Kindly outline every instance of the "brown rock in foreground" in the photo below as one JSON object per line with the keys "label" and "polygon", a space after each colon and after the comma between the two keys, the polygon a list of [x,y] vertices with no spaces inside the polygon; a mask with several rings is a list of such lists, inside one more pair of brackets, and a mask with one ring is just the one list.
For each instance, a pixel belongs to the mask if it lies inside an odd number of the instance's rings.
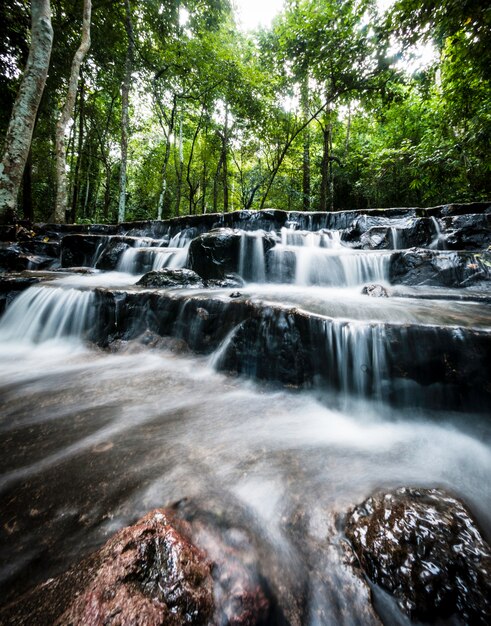
{"label": "brown rock in foreground", "polygon": [[120,530],[99,550],[63,574],[40,585],[0,611],[0,625],[59,626],[206,626],[257,626],[268,623],[270,603],[257,572],[257,558],[246,534],[237,529],[219,528],[197,519],[187,522],[169,509],[156,509],[130,527]]}
{"label": "brown rock in foreground", "polygon": [[348,519],[346,533],[363,569],[370,579],[394,595],[399,605],[411,618],[429,622],[454,615],[471,624],[491,624],[489,600],[491,596],[491,549],[483,539],[470,514],[462,503],[439,489],[403,489],[389,493],[377,494],[354,509]]}
{"label": "brown rock in foreground", "polygon": [[131,526],[121,530],[93,555],[72,568],[66,573],[39,586],[22,598],[4,609],[0,615],[0,623],[9,625],[22,624],[37,626],[43,624],[93,626],[107,624],[112,626],[203,625],[209,623],[214,611],[211,565],[203,552],[189,542],[187,523],[174,519],[166,510],[155,510]]}

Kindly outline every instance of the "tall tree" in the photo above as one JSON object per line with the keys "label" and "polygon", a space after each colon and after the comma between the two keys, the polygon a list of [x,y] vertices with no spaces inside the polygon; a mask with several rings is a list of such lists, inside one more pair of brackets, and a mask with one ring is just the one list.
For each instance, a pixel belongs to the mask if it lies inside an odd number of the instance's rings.
{"label": "tall tree", "polygon": [[118,222],[124,221],[125,217],[126,193],[127,161],[129,120],[129,96],[131,84],[131,78],[133,67],[134,48],[135,44],[134,37],[131,14],[131,9],[129,0],[125,0],[125,27],[128,40],[128,45],[125,64],[125,73],[122,88],[122,105],[121,128],[121,154],[120,177],[120,189],[118,215]]}
{"label": "tall tree", "polygon": [[7,131],[4,150],[0,167],[0,221],[8,222],[16,220],[17,200],[27,159],[29,154],[37,112],[45,86],[48,71],[53,39],[53,31],[51,23],[51,9],[49,0],[31,0],[31,43],[27,63],[13,109]]}
{"label": "tall tree", "polygon": [[61,223],[66,222],[66,213],[68,206],[68,196],[66,166],[66,132],[73,115],[81,66],[90,47],[91,42],[90,37],[90,29],[92,5],[91,0],[84,0],[83,11],[83,18],[81,42],[74,56],[72,63],[68,87],[67,97],[56,126],[55,146],[56,156],[56,186],[55,221]]}

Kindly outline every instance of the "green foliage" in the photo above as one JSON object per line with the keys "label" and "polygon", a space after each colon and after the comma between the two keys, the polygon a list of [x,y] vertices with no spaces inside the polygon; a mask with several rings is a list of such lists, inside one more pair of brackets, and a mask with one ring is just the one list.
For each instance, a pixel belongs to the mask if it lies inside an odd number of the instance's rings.
{"label": "green foliage", "polygon": [[[490,198],[491,101],[490,96],[491,9],[475,0],[432,2],[428,0],[398,0],[386,16],[379,17],[373,0],[289,0],[271,28],[246,36],[237,30],[228,0],[131,0],[131,11],[136,44],[131,99],[127,197],[127,219],[157,218],[160,205],[163,217],[207,211],[268,206],[302,211],[306,193],[301,181],[306,147],[310,158],[310,199],[313,210],[319,208],[327,177],[329,201],[336,208],[432,204]],[[83,67],[74,120],[68,144],[68,162],[75,218],[81,221],[115,221],[119,191],[121,116],[121,88],[127,44],[124,3],[102,0],[94,6],[91,50]],[[32,146],[32,191],[36,219],[49,220],[54,200],[53,134],[80,32],[81,2],[52,2],[55,42],[48,82],[41,105]],[[0,126],[4,131],[29,45],[29,2],[18,0],[0,10]],[[402,56],[393,50],[397,43],[402,54],[422,40],[434,42],[438,54],[432,64],[412,75],[394,63]]]}

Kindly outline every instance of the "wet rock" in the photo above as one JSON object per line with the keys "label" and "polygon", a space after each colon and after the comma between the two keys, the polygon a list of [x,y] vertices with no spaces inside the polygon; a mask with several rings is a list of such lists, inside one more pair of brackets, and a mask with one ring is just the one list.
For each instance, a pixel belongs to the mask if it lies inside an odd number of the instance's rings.
{"label": "wet rock", "polygon": [[189,540],[189,526],[166,510],[155,510],[132,526],[122,529],[97,552],[57,578],[49,580],[4,609],[0,614],[0,622],[12,625],[45,624],[92,626],[107,624],[154,626],[164,625],[175,626],[209,624],[214,612],[213,587],[211,564],[204,554]]}
{"label": "wet rock", "polygon": [[195,272],[189,269],[171,269],[167,268],[165,269],[152,271],[144,275],[136,284],[144,287],[165,288],[187,288],[191,287],[200,288],[204,288],[204,283],[199,275]]}
{"label": "wet rock", "polygon": [[226,273],[237,272],[239,261],[240,239],[240,234],[232,229],[217,229],[198,237],[191,242],[188,255],[188,263],[189,268],[197,272],[205,279],[223,279]]}
{"label": "wet rock", "polygon": [[488,602],[491,595],[491,549],[482,537],[470,513],[461,502],[438,489],[402,489],[389,493],[375,495],[353,510],[347,519],[346,532],[362,568],[371,580],[393,594],[402,610],[415,620],[432,621],[457,615],[467,623],[489,625],[491,618],[491,610]]}
{"label": "wet rock", "polygon": [[371,228],[367,231],[361,234],[360,239],[361,247],[364,249],[376,250],[377,249],[390,249],[394,248],[393,236],[390,228],[378,226]]}
{"label": "wet rock", "polygon": [[465,287],[491,278],[491,253],[486,251],[479,253],[429,250],[425,249],[411,249],[406,251],[396,252],[392,255],[390,263],[389,279],[392,284],[417,285],[427,285],[453,287]]}
{"label": "wet rock", "polygon": [[37,255],[24,252],[20,244],[0,244],[0,269],[7,271],[20,271],[28,269],[38,270],[48,268],[54,263],[55,259],[52,257]]}
{"label": "wet rock", "polygon": [[442,218],[441,222],[443,226],[445,247],[454,250],[478,250],[488,248],[491,242],[491,213],[486,214],[470,215],[464,215]]}
{"label": "wet rock", "polygon": [[232,273],[230,274],[226,274],[223,279],[211,279],[206,281],[206,287],[229,288],[244,287],[244,282],[238,274]]}
{"label": "wet rock", "polygon": [[[99,550],[63,574],[40,585],[0,611],[0,622],[11,625],[46,624],[82,626],[113,624],[128,626],[259,626],[269,624],[272,608],[270,591],[259,571],[259,559],[255,548],[247,532],[241,528],[233,527],[210,512],[199,509],[192,502],[182,501],[170,509],[156,509],[134,524],[118,532]],[[106,442],[94,452],[103,453],[112,448],[111,442]]]}
{"label": "wet rock", "polygon": [[111,238],[105,246],[103,251],[96,263],[96,268],[107,271],[115,270],[121,257],[126,250],[130,248],[129,244],[116,238]]}
{"label": "wet rock", "polygon": [[229,294],[230,299],[231,298],[233,298],[233,299],[242,297],[242,293],[238,291],[236,291]]}
{"label": "wet rock", "polygon": [[[205,279],[223,279],[226,274],[238,272],[241,244],[243,235],[238,231],[227,228],[220,228],[199,236],[190,243],[187,265]],[[263,255],[276,244],[276,240],[274,235],[264,232],[260,238]]]}
{"label": "wet rock", "polygon": [[375,284],[370,284],[363,287],[361,292],[363,295],[367,295],[373,297],[389,297],[389,293],[387,289],[381,285]]}
{"label": "wet rock", "polygon": [[424,209],[425,213],[429,216],[442,217],[463,215],[470,214],[491,214],[491,202],[472,202],[463,204],[455,203],[437,206]]}
{"label": "wet rock", "polygon": [[3,275],[0,275],[0,316],[4,312],[7,306],[23,291],[33,285],[37,284],[42,281],[41,277],[18,274],[12,275],[7,274]]}
{"label": "wet rock", "polygon": [[69,234],[64,236],[61,242],[61,267],[77,267],[86,266],[93,267],[98,250],[107,243],[108,239],[106,236],[87,234]]}

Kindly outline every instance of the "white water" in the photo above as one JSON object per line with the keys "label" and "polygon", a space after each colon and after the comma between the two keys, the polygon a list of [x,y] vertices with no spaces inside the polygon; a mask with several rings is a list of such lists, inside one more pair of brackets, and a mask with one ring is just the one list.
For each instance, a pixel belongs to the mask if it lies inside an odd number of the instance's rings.
{"label": "white water", "polygon": [[93,292],[69,288],[48,287],[32,287],[18,296],[1,320],[0,325],[0,342],[30,342],[41,343],[45,341],[65,337],[81,338],[91,325],[92,304],[94,297]]}
{"label": "white water", "polygon": [[[71,276],[26,291],[15,300],[0,321],[0,511],[2,527],[12,529],[13,506],[22,528],[3,538],[1,548],[6,566],[0,571],[0,585],[7,585],[21,572],[31,582],[53,574],[103,542],[112,532],[152,509],[185,497],[201,499],[210,507],[234,512],[238,524],[245,524],[264,547],[264,568],[278,569],[283,577],[305,577],[310,596],[308,624],[318,624],[317,614],[329,615],[335,625],[360,623],[353,604],[351,616],[334,608],[346,606],[345,588],[337,584],[342,552],[331,555],[343,541],[335,517],[377,489],[398,486],[443,486],[464,499],[489,531],[491,452],[489,426],[482,417],[387,408],[381,401],[388,366],[383,322],[491,326],[485,307],[473,303],[397,298],[372,298],[360,295],[360,284],[385,281],[389,253],[353,251],[342,246],[337,234],[282,231],[282,242],[270,254],[284,266],[293,257],[292,286],[265,284],[266,263],[260,234],[248,233],[242,237],[239,271],[248,279],[263,283],[242,288],[243,298],[315,313],[314,328],[325,369],[341,393],[275,391],[215,372],[239,328],[235,328],[210,358],[188,357],[169,351],[152,352],[136,342],[128,346],[129,354],[109,354],[83,347],[82,341],[94,321],[93,287],[131,287],[138,279],[135,265],[138,254],[153,253],[152,266],[173,262],[173,254],[187,254],[187,237],[175,236],[172,248],[132,248],[133,259],[118,272]],[[314,561],[306,563],[304,549],[289,530],[302,522],[302,542],[316,545]],[[219,299],[229,301],[230,289],[212,292]]]}
{"label": "white water", "polygon": [[[272,275],[274,282],[292,282],[297,285],[324,285],[348,287],[360,285],[371,282],[387,282],[391,253],[374,251],[367,252],[342,248],[324,248],[312,246],[288,246],[278,245],[269,251],[271,261]],[[290,272],[293,276],[288,280]]]}
{"label": "white water", "polygon": [[118,264],[118,271],[134,274],[141,274],[144,272],[166,268],[181,268],[185,266],[187,257],[187,247],[183,248],[173,247],[138,247],[136,248],[130,248],[123,253]]}
{"label": "white water", "polygon": [[255,282],[264,282],[266,279],[266,274],[265,259],[263,241],[264,231],[259,231],[249,232],[243,231],[241,233],[238,274],[246,280],[252,280]]}
{"label": "white water", "polygon": [[[312,394],[271,391],[211,372],[205,361],[164,352],[111,355],[80,350],[71,340],[53,345],[47,342],[23,351],[11,345],[0,346],[0,398],[2,405],[0,456],[0,503],[8,511],[12,503],[33,515],[25,518],[23,532],[10,535],[1,546],[6,565],[0,574],[0,583],[8,586],[10,578],[29,567],[29,580],[44,579],[103,542],[111,533],[149,511],[185,497],[202,501],[212,510],[226,510],[262,543],[265,570],[270,573],[274,591],[289,579],[289,571],[306,580],[310,590],[309,615],[326,610],[337,624],[357,624],[356,606],[347,614],[333,607],[346,603],[346,589],[335,582],[343,575],[342,556],[336,549],[343,538],[333,519],[376,489],[403,485],[442,486],[464,498],[484,525],[489,524],[491,454],[488,431],[470,415],[455,423],[444,416],[384,410],[382,406],[365,402],[344,411],[326,407]],[[314,560],[308,566],[290,532],[301,512],[303,522],[302,541],[317,546]],[[350,329],[340,342],[357,340]],[[303,623],[317,624],[313,617]]]}

